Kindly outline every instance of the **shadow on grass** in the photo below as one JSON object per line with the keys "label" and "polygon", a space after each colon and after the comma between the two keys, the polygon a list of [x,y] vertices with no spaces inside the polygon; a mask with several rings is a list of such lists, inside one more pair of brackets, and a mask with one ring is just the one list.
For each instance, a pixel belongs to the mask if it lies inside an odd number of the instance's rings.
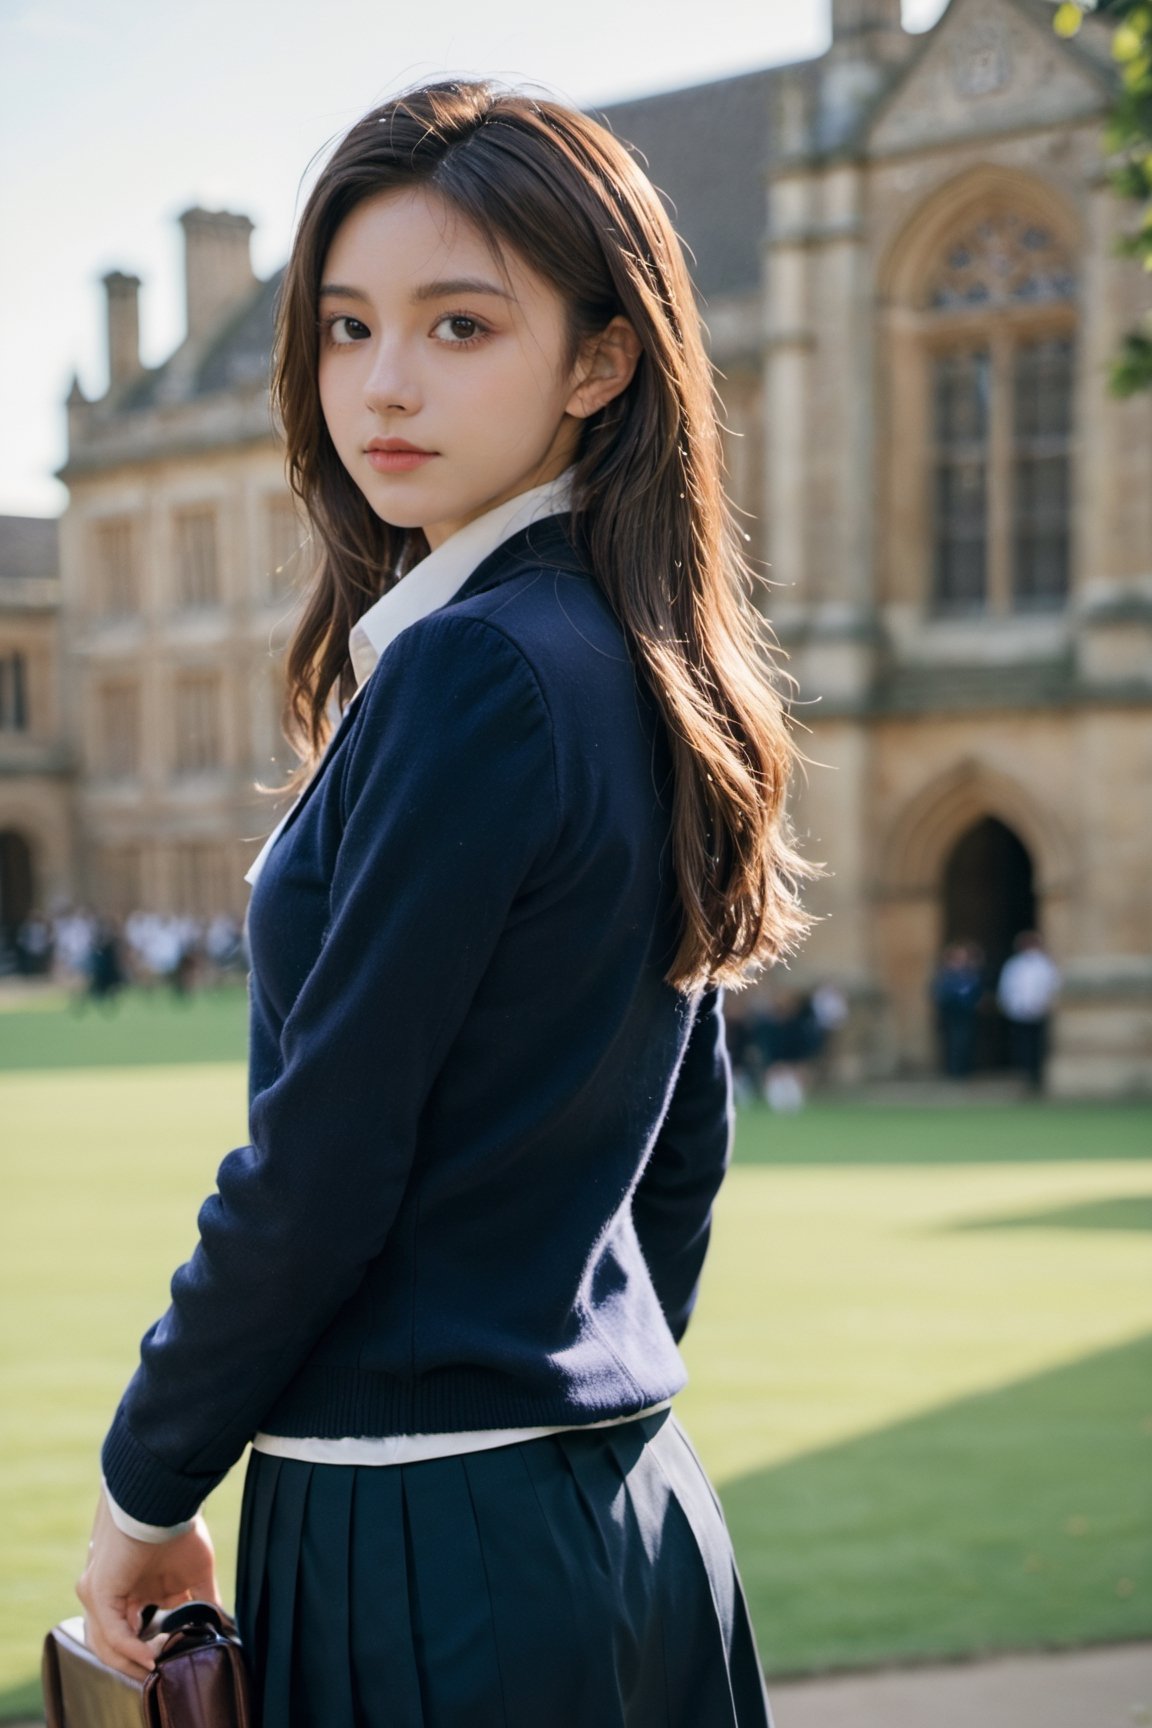
{"label": "shadow on grass", "polygon": [[950,1231],[1017,1229],[1021,1228],[1111,1230],[1134,1232],[1152,1232],[1152,1194],[1110,1197],[1026,1214],[993,1216],[955,1222],[946,1227]]}
{"label": "shadow on grass", "polygon": [[[1023,1648],[1063,1647],[1146,1637],[1152,1601],[1152,1335],[727,1484],[722,1495],[768,1676]],[[33,1678],[0,1694],[0,1720],[39,1714],[39,1682]]]}
{"label": "shadow on grass", "polygon": [[722,1495],[768,1676],[1023,1648],[1061,1647],[1145,1637],[1152,1618],[1152,1336],[726,1484]]}
{"label": "shadow on grass", "polygon": [[25,1721],[42,1722],[44,1715],[40,1682],[36,1677],[0,1693],[0,1722],[10,1723]]}

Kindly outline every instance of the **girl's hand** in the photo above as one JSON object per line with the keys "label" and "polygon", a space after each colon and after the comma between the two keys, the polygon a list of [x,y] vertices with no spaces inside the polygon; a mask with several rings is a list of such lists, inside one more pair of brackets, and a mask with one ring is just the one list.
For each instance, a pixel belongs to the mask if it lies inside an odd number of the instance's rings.
{"label": "girl's hand", "polygon": [[220,1605],[213,1546],[204,1518],[198,1515],[192,1529],[166,1543],[146,1544],[121,1532],[112,1519],[104,1492],[100,1492],[87,1565],[75,1588],[84,1609],[85,1640],[98,1659],[133,1679],[142,1680],[155,1665],[154,1652],[162,1639],[142,1640],[138,1635],[144,1606],[151,1604],[161,1608],[172,1608],[187,1600],[204,1600]]}

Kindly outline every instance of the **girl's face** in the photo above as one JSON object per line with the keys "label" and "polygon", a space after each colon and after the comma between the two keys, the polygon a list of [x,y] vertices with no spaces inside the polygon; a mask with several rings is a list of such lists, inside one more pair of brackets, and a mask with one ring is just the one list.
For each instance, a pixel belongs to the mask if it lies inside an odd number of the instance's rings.
{"label": "girl's face", "polygon": [[319,395],[335,452],[377,515],[392,526],[423,529],[432,547],[495,505],[560,474],[574,460],[582,420],[617,391],[604,386],[624,358],[619,338],[585,348],[571,366],[566,313],[561,296],[513,253],[498,263],[482,235],[430,188],[380,193],[357,206],[338,229],[324,263],[320,293]]}

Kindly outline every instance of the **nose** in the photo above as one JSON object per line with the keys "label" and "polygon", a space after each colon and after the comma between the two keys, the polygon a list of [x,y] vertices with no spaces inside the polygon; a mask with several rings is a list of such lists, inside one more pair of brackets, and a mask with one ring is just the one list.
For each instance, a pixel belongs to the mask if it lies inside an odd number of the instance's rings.
{"label": "nose", "polygon": [[382,342],[377,346],[364,385],[366,406],[374,413],[414,412],[420,405],[420,391],[411,357],[400,341]]}

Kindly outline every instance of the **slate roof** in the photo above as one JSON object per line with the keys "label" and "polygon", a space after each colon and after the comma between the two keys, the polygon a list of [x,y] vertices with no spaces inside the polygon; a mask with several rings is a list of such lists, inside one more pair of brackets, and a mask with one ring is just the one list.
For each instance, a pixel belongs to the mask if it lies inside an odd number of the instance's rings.
{"label": "slate roof", "polygon": [[[190,375],[184,376],[180,350],[159,366],[142,372],[116,399],[115,412],[130,412],[169,400],[194,401],[198,398],[250,386],[266,387],[269,377],[276,299],[284,272],[283,268],[257,286],[215,333]],[[179,378],[178,388],[168,392]]]}
{"label": "slate roof", "polygon": [[663,196],[677,232],[690,249],[689,262],[696,285],[705,297],[753,292],[760,285],[760,249],[765,223],[764,171],[770,155],[776,94],[782,74],[794,72],[795,65],[782,65],[589,110],[594,116],[639,153],[640,163]]}
{"label": "slate roof", "polygon": [[196,377],[197,395],[267,381],[270,366],[275,307],[284,270],[280,269],[262,285],[252,298],[243,304],[229,322],[222,328],[199,366]]}
{"label": "slate roof", "polygon": [[55,577],[59,575],[58,519],[17,516],[0,516],[0,580]]}

